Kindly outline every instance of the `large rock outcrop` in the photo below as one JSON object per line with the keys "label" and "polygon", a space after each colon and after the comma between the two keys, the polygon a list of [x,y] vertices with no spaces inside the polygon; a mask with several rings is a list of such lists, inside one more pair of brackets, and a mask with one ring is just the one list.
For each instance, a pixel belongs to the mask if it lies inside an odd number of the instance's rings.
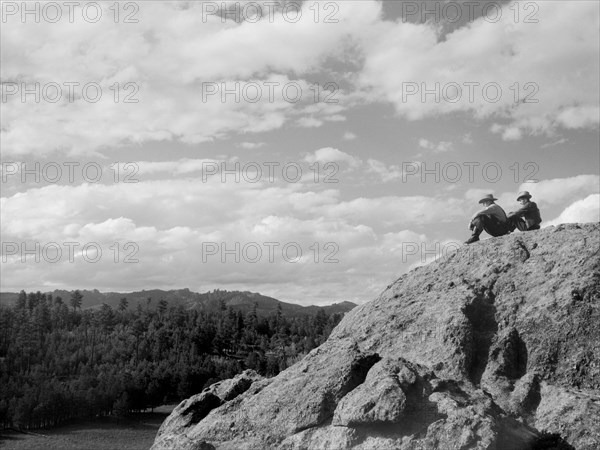
{"label": "large rock outcrop", "polygon": [[[251,381],[225,398],[214,387],[182,403],[163,424],[152,449],[359,449],[482,449],[495,450],[556,448],[585,450],[600,449],[600,224],[570,224],[527,233],[518,233],[465,246],[431,264],[415,269],[394,282],[376,299],[349,312],[324,344],[273,379],[259,379],[252,374]],[[194,403],[198,414],[182,414]]]}

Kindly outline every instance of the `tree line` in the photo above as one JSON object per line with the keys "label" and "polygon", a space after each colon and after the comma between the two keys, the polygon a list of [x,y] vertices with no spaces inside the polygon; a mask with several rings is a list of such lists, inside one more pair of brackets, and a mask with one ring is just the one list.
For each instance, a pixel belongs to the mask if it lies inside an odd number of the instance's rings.
{"label": "tree line", "polygon": [[188,398],[214,382],[232,377],[250,367],[265,376],[273,376],[299,360],[311,350],[324,342],[343,314],[328,314],[323,310],[301,317],[285,317],[280,308],[267,316],[257,314],[256,307],[245,315],[226,306],[223,299],[216,310],[187,309],[180,305],[171,307],[163,298],[155,304],[152,299],[131,309],[126,298],[122,298],[117,309],[105,304],[98,308],[81,310],[82,297],[80,291],[74,291],[66,302],[61,298],[39,292],[28,294],[22,290],[14,306],[0,306],[0,424],[5,428],[32,429],[57,425],[74,418],[114,415],[120,416]]}

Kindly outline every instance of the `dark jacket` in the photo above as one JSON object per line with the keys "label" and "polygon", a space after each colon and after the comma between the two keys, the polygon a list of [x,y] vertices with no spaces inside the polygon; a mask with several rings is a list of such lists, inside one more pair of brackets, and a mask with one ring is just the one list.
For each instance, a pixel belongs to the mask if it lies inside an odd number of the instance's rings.
{"label": "dark jacket", "polygon": [[524,219],[528,228],[531,228],[532,226],[539,225],[542,221],[540,213],[536,203],[530,201],[524,205],[518,210],[509,214],[509,218],[515,217],[519,217]]}

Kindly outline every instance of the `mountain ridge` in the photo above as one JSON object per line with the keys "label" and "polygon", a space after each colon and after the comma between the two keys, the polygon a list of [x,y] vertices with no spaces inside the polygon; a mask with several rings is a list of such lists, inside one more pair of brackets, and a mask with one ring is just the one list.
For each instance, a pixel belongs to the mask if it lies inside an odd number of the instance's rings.
{"label": "mountain ridge", "polygon": [[[170,306],[182,306],[187,309],[202,308],[210,310],[221,307],[221,300],[226,308],[227,307],[247,313],[253,310],[256,303],[256,310],[258,315],[266,315],[276,312],[280,305],[283,314],[290,316],[313,314],[322,309],[329,314],[338,313],[346,313],[357,305],[347,301],[321,306],[313,305],[305,306],[281,301],[271,297],[248,291],[229,291],[216,289],[205,293],[192,292],[189,288],[166,290],[157,289],[136,291],[130,293],[108,292],[101,292],[96,289],[90,290],[79,290],[83,296],[81,308],[98,308],[104,303],[116,309],[122,298],[127,298],[129,308],[135,307],[139,304],[146,306],[151,297],[150,306],[155,307],[160,300],[164,298]],[[3,292],[0,296],[0,304],[10,304],[15,303],[19,293]],[[49,292],[55,298],[60,296],[67,305],[73,291],[56,290]]]}

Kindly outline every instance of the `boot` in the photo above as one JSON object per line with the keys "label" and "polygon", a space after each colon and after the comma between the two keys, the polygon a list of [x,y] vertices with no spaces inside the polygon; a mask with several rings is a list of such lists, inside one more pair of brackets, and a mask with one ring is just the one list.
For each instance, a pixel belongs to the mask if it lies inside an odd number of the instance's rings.
{"label": "boot", "polygon": [[465,240],[465,244],[470,244],[479,241],[479,236],[475,235],[472,235],[466,242]]}

